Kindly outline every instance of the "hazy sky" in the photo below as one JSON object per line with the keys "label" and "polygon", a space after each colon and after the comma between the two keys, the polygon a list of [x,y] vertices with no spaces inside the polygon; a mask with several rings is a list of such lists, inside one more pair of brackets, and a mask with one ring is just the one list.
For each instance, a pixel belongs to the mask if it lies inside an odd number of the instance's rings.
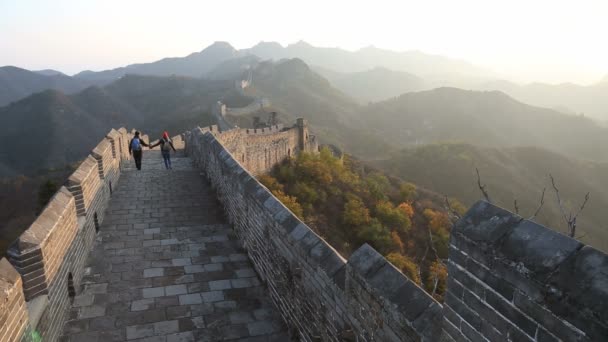
{"label": "hazy sky", "polygon": [[532,81],[593,83],[608,73],[608,0],[499,0],[421,0],[371,1],[311,0],[301,1],[271,0],[228,1],[224,0],[205,1],[67,0],[0,0],[0,65],[14,65],[30,69],[54,68],[70,74],[86,69],[100,70],[138,62],[147,62],[170,56],[183,56],[202,49],[216,40],[228,41],[237,48],[249,47],[260,41],[277,41],[285,45],[302,39],[316,46],[336,46],[351,50],[370,45],[395,50],[417,50],[464,59],[504,74],[517,81]]}

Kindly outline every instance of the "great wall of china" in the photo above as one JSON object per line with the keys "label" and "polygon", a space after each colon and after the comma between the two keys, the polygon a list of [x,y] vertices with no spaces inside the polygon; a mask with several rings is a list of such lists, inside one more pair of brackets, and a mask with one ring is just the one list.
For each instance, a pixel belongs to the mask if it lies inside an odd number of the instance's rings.
{"label": "great wall of china", "polygon": [[[140,173],[129,168],[128,142],[132,136],[126,129],[112,130],[96,147],[53,198],[30,228],[11,246],[7,259],[0,260],[0,341],[92,340],[91,330],[114,335],[96,335],[95,340],[212,340],[192,333],[195,329],[204,334],[214,329],[210,320],[228,312],[228,326],[217,339],[245,341],[245,336],[262,336],[261,330],[276,334],[255,311],[245,319],[231,311],[249,307],[239,301],[259,280],[288,332],[281,340],[328,341],[608,341],[608,256],[575,240],[480,200],[452,227],[448,265],[448,286],[444,304],[436,301],[368,245],[361,246],[346,260],[295,216],[254,177],[302,151],[316,151],[319,145],[302,118],[291,128],[278,126],[262,129],[234,129],[223,131],[216,126],[195,129],[174,138],[177,147],[185,151],[183,162],[194,168],[173,180],[156,168]],[[188,223],[211,212],[196,212],[181,220],[177,209],[162,210],[163,202],[138,198],[142,205],[128,205],[129,197],[117,199],[115,194],[138,188],[137,179],[157,186],[161,195],[166,181],[185,192],[195,184],[206,192],[190,193],[192,203],[205,196],[218,200],[229,224],[228,233],[218,233],[219,226],[211,224],[189,228]],[[106,307],[114,279],[93,283],[97,263],[108,276],[127,277],[138,286],[123,290],[126,297]],[[217,244],[233,235],[247,254],[243,261],[236,252],[222,256]],[[144,256],[167,254],[169,266],[147,264]],[[91,250],[107,251],[111,257],[121,259],[122,273],[112,260],[102,260]],[[125,241],[106,241],[110,229]],[[111,315],[133,319],[135,324],[107,318]],[[122,316],[114,310],[137,311]],[[179,281],[165,287],[164,280]],[[157,272],[165,277],[147,278]],[[211,188],[203,187],[204,178]],[[250,264],[254,272],[245,272]],[[176,221],[175,226],[163,223]]]}

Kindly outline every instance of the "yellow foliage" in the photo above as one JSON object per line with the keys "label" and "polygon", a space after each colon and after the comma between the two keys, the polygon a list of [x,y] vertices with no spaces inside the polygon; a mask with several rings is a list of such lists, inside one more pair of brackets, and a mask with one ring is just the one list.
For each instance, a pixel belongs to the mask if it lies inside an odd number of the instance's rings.
{"label": "yellow foliage", "polygon": [[438,261],[434,261],[431,265],[428,270],[428,275],[426,281],[426,288],[429,293],[433,293],[433,289],[435,292],[434,297],[441,302],[443,299],[443,293],[445,292],[447,280],[448,275],[446,266],[442,263]]}
{"label": "yellow foliage", "polygon": [[399,253],[391,253],[386,256],[386,259],[399,269],[411,280],[420,285],[421,282],[418,271],[418,267],[410,258]]}
{"label": "yellow foliage", "polygon": [[411,183],[405,182],[400,184],[400,194],[403,201],[410,201],[414,200],[417,196],[416,185],[415,185]]}
{"label": "yellow foliage", "polygon": [[369,224],[371,219],[369,211],[365,206],[363,202],[358,198],[353,196],[346,202],[344,206],[343,219],[344,223],[354,226],[361,226],[367,224]]}
{"label": "yellow foliage", "polygon": [[287,195],[282,191],[280,190],[276,190],[278,191],[273,191],[273,193],[277,199],[278,199],[299,218],[303,218],[303,210],[302,208],[295,197]]}
{"label": "yellow foliage", "polygon": [[432,218],[429,223],[429,227],[430,227],[432,232],[439,235],[443,235],[450,230],[452,224],[448,216],[445,212],[435,212],[435,214]]}
{"label": "yellow foliage", "polygon": [[449,202],[451,209],[458,213],[461,216],[463,216],[467,209],[466,206],[456,199],[452,198],[448,200],[450,201]]}
{"label": "yellow foliage", "polygon": [[391,233],[391,237],[393,241],[393,244],[400,250],[398,251],[403,251],[404,247],[404,244],[401,239],[399,235],[396,231],[392,231]]}
{"label": "yellow foliage", "polygon": [[376,204],[375,211],[376,217],[384,224],[388,226],[396,229],[404,233],[408,231],[411,226],[411,222],[409,218],[403,210],[396,208],[390,202],[386,201],[380,201]]}
{"label": "yellow foliage", "polygon": [[284,189],[283,185],[279,183],[277,179],[269,175],[264,174],[257,177],[259,182],[261,183],[268,188],[271,192],[278,191],[284,191]]}

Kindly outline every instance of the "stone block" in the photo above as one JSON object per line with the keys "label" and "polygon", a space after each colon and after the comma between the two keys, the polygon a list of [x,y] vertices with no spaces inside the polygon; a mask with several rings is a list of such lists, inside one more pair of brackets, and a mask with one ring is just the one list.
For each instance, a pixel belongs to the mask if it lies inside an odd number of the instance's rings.
{"label": "stone block", "polygon": [[372,247],[366,243],[359,247],[356,251],[352,253],[348,260],[348,265],[361,276],[365,278],[373,274],[387,263],[386,259]]}
{"label": "stone block", "polygon": [[469,239],[473,241],[482,242],[489,244],[493,244],[522,220],[521,217],[485,201],[479,201],[472,206],[458,222],[452,227],[452,232],[461,233]]}
{"label": "stone block", "polygon": [[589,246],[585,246],[578,253],[574,254],[561,264],[548,280],[549,289],[547,293],[546,305],[553,313],[567,321],[586,333],[591,340],[608,340],[608,256],[601,252]]}
{"label": "stone block", "polygon": [[582,247],[582,244],[577,241],[559,233],[539,225],[533,222],[525,220],[521,222],[508,232],[504,238],[497,252],[503,257],[507,258],[510,262],[514,263],[516,268],[520,268],[524,275],[540,281],[544,281],[548,275],[570,255]]}
{"label": "stone block", "polygon": [[200,304],[203,302],[200,294],[199,293],[196,293],[192,294],[188,294],[180,295],[179,298],[180,305],[187,305]]}

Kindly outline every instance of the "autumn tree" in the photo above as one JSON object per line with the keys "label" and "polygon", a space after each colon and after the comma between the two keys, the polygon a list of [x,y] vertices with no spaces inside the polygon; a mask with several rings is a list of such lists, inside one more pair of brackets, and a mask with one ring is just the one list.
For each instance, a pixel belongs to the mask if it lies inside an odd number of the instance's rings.
{"label": "autumn tree", "polygon": [[446,289],[447,283],[447,278],[448,274],[446,266],[439,260],[434,260],[431,264],[428,270],[428,273],[425,285],[426,290],[438,300],[441,301],[443,300],[443,292],[444,294]]}
{"label": "autumn tree", "polygon": [[421,280],[419,274],[418,266],[408,257],[398,253],[391,253],[386,256],[386,259],[403,272],[408,278],[414,282],[419,285],[421,284]]}
{"label": "autumn tree", "polygon": [[357,236],[361,244],[362,243],[368,243],[371,245],[383,254],[389,252],[395,248],[391,235],[390,230],[381,224],[377,219],[373,218],[370,223],[359,228],[357,232]]}
{"label": "autumn tree", "polygon": [[408,218],[412,219],[414,215],[414,209],[410,203],[402,202],[404,203],[399,204],[398,209],[400,210],[407,215]]}
{"label": "autumn tree", "polygon": [[406,202],[410,202],[414,200],[417,196],[417,189],[416,185],[413,184],[408,182],[405,182],[400,184],[399,190],[400,196],[402,201]]}
{"label": "autumn tree", "polygon": [[369,224],[371,219],[369,211],[365,206],[361,199],[355,196],[351,196],[349,200],[345,203],[342,217],[345,224],[350,225],[357,227]]}
{"label": "autumn tree", "polygon": [[384,224],[392,228],[396,229],[402,233],[406,233],[411,227],[411,222],[409,218],[406,213],[402,210],[393,206],[390,202],[386,201],[381,201],[376,204],[375,210],[375,214],[378,219]]}

